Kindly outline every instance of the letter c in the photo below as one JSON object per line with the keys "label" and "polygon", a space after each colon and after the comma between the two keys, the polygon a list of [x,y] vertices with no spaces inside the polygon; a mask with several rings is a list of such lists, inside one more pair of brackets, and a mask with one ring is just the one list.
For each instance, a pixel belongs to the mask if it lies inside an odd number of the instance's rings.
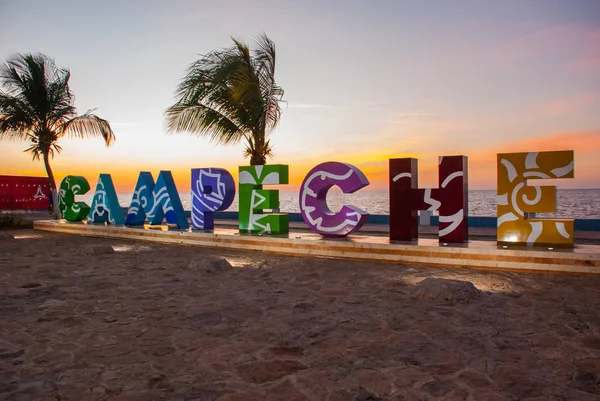
{"label": "letter c", "polygon": [[345,236],[361,228],[368,218],[368,213],[352,205],[343,205],[339,212],[335,213],[330,210],[326,202],[327,193],[331,187],[337,186],[345,193],[353,193],[370,184],[368,180],[361,170],[352,165],[338,162],[325,162],[314,167],[306,176],[301,186],[299,196],[300,211],[305,222],[313,231],[324,236],[333,237]]}

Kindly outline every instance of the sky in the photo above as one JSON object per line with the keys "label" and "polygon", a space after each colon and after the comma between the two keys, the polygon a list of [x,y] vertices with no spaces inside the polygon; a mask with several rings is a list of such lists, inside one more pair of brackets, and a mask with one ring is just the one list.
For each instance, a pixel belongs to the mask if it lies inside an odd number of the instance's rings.
{"label": "sky", "polygon": [[[90,109],[111,123],[117,141],[107,149],[101,139],[60,139],[63,150],[51,163],[59,180],[67,174],[86,176],[93,189],[99,173],[110,173],[119,192],[132,192],[140,171],[172,170],[180,192],[190,192],[190,168],[219,167],[228,169],[237,179],[237,167],[248,162],[243,156],[244,145],[218,146],[206,139],[188,134],[166,134],[164,127],[164,110],[174,102],[174,90],[191,63],[212,50],[232,46],[231,36],[252,44],[255,37],[263,31],[277,44],[276,81],[285,91],[280,124],[270,136],[275,156],[268,162],[290,165],[290,190],[297,189],[307,172],[322,161],[352,163],[364,172],[372,184],[367,189],[386,190],[388,181],[388,158],[418,157],[420,187],[437,187],[437,156],[466,155],[469,159],[469,188],[474,189],[496,189],[496,153],[574,149],[575,153],[575,179],[550,181],[561,188],[600,188],[600,0],[481,0],[262,1],[257,0],[86,1],[0,0],[0,63],[17,53],[41,52],[53,57],[58,66],[69,68],[76,106],[80,114]],[[27,142],[0,141],[0,174],[45,176],[43,164],[24,152]]]}

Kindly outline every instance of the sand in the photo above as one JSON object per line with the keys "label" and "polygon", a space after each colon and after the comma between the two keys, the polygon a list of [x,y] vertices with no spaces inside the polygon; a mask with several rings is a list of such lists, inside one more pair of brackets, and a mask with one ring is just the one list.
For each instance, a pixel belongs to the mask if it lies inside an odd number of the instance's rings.
{"label": "sand", "polygon": [[[361,400],[600,400],[600,278],[483,271],[289,257],[250,252],[238,252],[44,233],[31,230],[10,231],[17,239],[0,237],[0,400],[199,400],[203,401],[264,400]],[[481,292],[480,298],[469,303],[411,298],[414,285],[429,276],[471,281]],[[233,265],[232,269],[206,268],[205,259],[222,256]]]}

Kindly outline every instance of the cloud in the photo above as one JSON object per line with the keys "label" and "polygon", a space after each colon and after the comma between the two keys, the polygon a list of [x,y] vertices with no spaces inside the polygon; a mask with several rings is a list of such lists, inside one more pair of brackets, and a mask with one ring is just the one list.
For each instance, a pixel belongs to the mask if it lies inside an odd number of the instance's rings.
{"label": "cloud", "polygon": [[521,140],[492,148],[481,149],[480,151],[468,153],[469,163],[470,187],[475,188],[496,188],[496,157],[498,153],[528,152],[537,151],[574,150],[575,154],[576,179],[562,180],[559,185],[572,188],[597,187],[600,183],[598,172],[600,168],[600,130],[585,131],[555,132],[541,137]]}
{"label": "cloud", "polygon": [[393,117],[389,121],[389,123],[394,124],[401,124],[407,121],[417,121],[430,124],[434,123],[439,120],[443,119],[446,115],[441,113],[425,112],[416,111],[414,112],[405,112],[395,113]]}
{"label": "cloud", "polygon": [[318,104],[308,104],[296,103],[298,104],[291,103],[287,102],[289,103],[285,106],[285,108],[298,109],[333,109],[337,107],[332,105]]}
{"label": "cloud", "polygon": [[371,108],[375,107],[378,108],[386,105],[382,102],[352,102],[345,104],[332,105],[326,104],[299,103],[287,102],[287,105],[284,107],[295,109],[344,109],[367,108]]}
{"label": "cloud", "polygon": [[561,52],[566,55],[573,57],[574,53],[576,58],[571,60],[571,62],[577,59],[598,55],[598,43],[600,43],[600,28],[595,28],[591,29],[572,25],[553,25],[516,37],[510,41],[499,46],[493,49],[494,57],[502,61],[507,61],[511,62],[520,61],[530,58],[537,57],[544,54]]}
{"label": "cloud", "polygon": [[111,122],[110,124],[112,128],[118,128],[135,127],[139,126],[142,124],[135,122]]}
{"label": "cloud", "polygon": [[362,144],[368,147],[374,144],[380,149],[381,144],[388,144],[387,151],[392,154],[396,152],[407,152],[420,154],[433,148],[441,146],[454,147],[455,143],[447,140],[449,137],[460,138],[471,133],[474,129],[473,124],[469,122],[456,120],[447,118],[441,114],[429,113],[411,114],[409,113],[405,115],[395,114],[385,122],[389,125],[384,130],[376,135],[378,141]]}
{"label": "cloud", "polygon": [[288,101],[285,107],[295,109],[348,109],[371,108],[384,108],[388,106],[386,103],[378,101],[365,101],[342,103],[333,105],[329,104],[309,103],[294,103]]}
{"label": "cloud", "polygon": [[595,56],[587,57],[577,59],[572,61],[567,64],[567,69],[571,72],[580,73],[591,72],[598,73],[600,70],[600,55]]}
{"label": "cloud", "polygon": [[[579,153],[587,153],[600,152],[600,130],[594,130],[590,131],[584,131],[562,132],[554,133],[541,137],[523,140],[505,146],[503,151],[511,152],[534,151],[544,151],[572,149]],[[600,163],[600,155],[598,159]]]}
{"label": "cloud", "polygon": [[569,97],[557,98],[542,102],[534,107],[534,113],[547,116],[554,115],[562,115],[584,110],[588,108],[596,102],[598,98],[596,94],[587,92],[575,94]]}
{"label": "cloud", "polygon": [[386,103],[378,101],[366,101],[362,102],[350,102],[349,105],[353,107],[381,107],[386,106]]}
{"label": "cloud", "polygon": [[[438,157],[453,154],[462,154],[468,156],[469,170],[469,186],[473,189],[496,189],[496,161],[498,153],[564,150],[574,149],[575,153],[576,179],[562,180],[558,183],[561,187],[580,188],[600,187],[600,178],[597,173],[600,169],[600,130],[586,131],[555,132],[541,137],[520,140],[502,145],[492,145],[477,149],[472,148],[457,152],[447,152],[433,145],[413,149],[414,152],[394,151],[388,148],[381,148],[367,152],[339,155],[335,160],[352,164],[360,168],[367,176],[371,183],[370,189],[386,189],[388,184],[388,159],[393,158],[413,157],[418,159],[419,169],[419,186],[423,188],[438,186]],[[292,180],[294,184],[300,182],[308,169],[324,160],[311,160],[311,164],[305,160],[292,166],[295,174]]]}

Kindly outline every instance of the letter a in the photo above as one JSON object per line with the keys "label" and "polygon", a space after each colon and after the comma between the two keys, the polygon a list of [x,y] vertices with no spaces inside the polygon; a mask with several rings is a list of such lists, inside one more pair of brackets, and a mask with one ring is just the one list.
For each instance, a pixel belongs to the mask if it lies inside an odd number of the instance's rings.
{"label": "letter a", "polygon": [[189,224],[185,215],[172,175],[170,171],[161,171],[155,186],[154,180],[150,172],[141,172],[139,176],[135,191],[127,214],[126,225],[142,225],[148,219],[149,224],[154,225],[161,225],[164,218],[170,224],[177,225],[178,228],[183,229],[189,228]]}
{"label": "letter a", "polygon": [[110,174],[100,174],[96,188],[90,212],[88,216],[88,223],[107,223],[119,225],[125,225],[125,219],[117,197],[117,195]]}

